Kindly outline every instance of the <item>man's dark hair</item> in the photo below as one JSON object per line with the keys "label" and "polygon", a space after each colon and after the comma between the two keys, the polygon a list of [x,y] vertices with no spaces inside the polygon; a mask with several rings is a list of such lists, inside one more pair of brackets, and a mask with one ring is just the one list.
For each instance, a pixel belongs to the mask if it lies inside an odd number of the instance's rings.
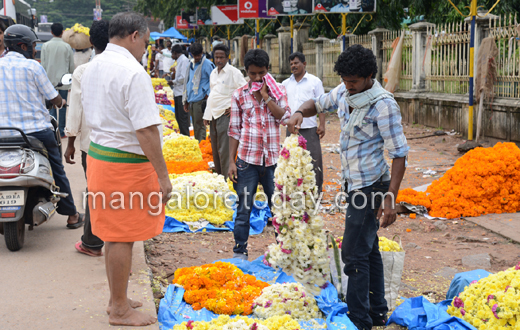
{"label": "man's dark hair", "polygon": [[183,54],[184,52],[181,46],[177,44],[173,46],[172,47],[171,51],[172,53]]}
{"label": "man's dark hair", "polygon": [[213,53],[214,55],[215,51],[224,51],[226,56],[226,57],[230,57],[229,56],[230,51],[228,47],[222,43],[219,43],[213,47]]}
{"label": "man's dark hair", "polygon": [[109,41],[109,22],[105,20],[98,21],[94,21],[90,29],[90,40],[94,47],[100,51],[104,51]]}
{"label": "man's dark hair", "polygon": [[246,71],[250,65],[254,65],[258,67],[264,67],[269,68],[269,57],[266,51],[265,51],[261,49],[253,49],[248,51],[245,55],[244,60],[244,64]]}
{"label": "man's dark hair", "polygon": [[146,34],[148,28],[148,24],[143,16],[137,13],[133,12],[126,12],[122,13],[118,13],[111,19],[109,27],[109,39],[116,37],[121,39],[125,38],[136,31],[138,31],[140,36]]}
{"label": "man's dark hair", "polygon": [[195,56],[195,55],[199,55],[203,53],[203,49],[202,44],[198,43],[193,43],[190,47],[190,53]]}
{"label": "man's dark hair", "polygon": [[303,53],[299,52],[293,52],[289,57],[289,61],[293,61],[296,57],[297,58],[303,63],[306,62],[305,55]]}
{"label": "man's dark hair", "polygon": [[377,65],[376,58],[371,50],[363,47],[357,44],[352,46],[351,46],[339,55],[338,59],[335,63],[334,70],[339,76],[357,76],[363,78],[368,78],[371,74],[374,79],[377,72]]}
{"label": "man's dark hair", "polygon": [[62,35],[64,28],[62,24],[60,23],[53,23],[51,26],[51,31],[54,36],[58,37]]}
{"label": "man's dark hair", "polygon": [[4,22],[2,21],[0,21],[0,31],[5,32],[6,28],[7,28]]}

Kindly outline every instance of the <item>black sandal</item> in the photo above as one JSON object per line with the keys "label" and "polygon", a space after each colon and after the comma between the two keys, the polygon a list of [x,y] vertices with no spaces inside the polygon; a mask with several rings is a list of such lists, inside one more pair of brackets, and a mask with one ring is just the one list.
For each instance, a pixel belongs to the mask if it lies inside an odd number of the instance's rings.
{"label": "black sandal", "polygon": [[66,227],[70,229],[77,229],[84,225],[84,217],[85,215],[81,213],[77,213],[79,214],[78,222],[71,224],[67,224],[67,226]]}

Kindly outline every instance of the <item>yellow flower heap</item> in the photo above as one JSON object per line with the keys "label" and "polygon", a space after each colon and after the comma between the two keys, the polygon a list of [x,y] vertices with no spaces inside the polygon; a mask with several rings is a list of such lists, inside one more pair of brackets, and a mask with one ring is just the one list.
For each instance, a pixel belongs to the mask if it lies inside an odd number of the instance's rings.
{"label": "yellow flower heap", "polygon": [[398,242],[396,242],[385,237],[379,237],[379,250],[385,252],[400,252],[402,251],[401,247]]}
{"label": "yellow flower heap", "polygon": [[163,107],[160,105],[158,105],[160,112],[161,119],[163,127],[163,136],[167,136],[179,130],[179,127],[177,121],[176,121],[174,112],[167,110]]}
{"label": "yellow flower heap", "polygon": [[[77,23],[71,28],[74,32],[79,33],[86,34],[84,35],[90,36],[89,31],[90,33],[90,29],[87,27],[85,27],[78,23]],[[67,29],[65,30],[69,30],[71,29]]]}
{"label": "yellow flower heap", "polygon": [[463,319],[471,324],[479,330],[495,330],[520,329],[520,262],[517,266],[482,279],[477,282],[473,282],[453,300],[452,305],[448,308],[447,312],[452,315]]}
{"label": "yellow flower heap", "polygon": [[166,207],[166,215],[172,217],[181,222],[193,222],[201,220],[206,220],[213,224],[220,225],[227,221],[231,221],[233,216],[234,211],[231,207],[232,203],[229,200],[226,207],[225,199],[229,196],[233,194],[223,176],[215,173],[203,172],[194,172],[180,175],[170,174],[170,178],[173,185],[172,196]]}
{"label": "yellow flower heap", "polygon": [[222,315],[217,318],[209,322],[199,321],[189,321],[173,327],[173,330],[221,330],[261,330],[266,328],[269,330],[293,330],[301,328],[298,322],[288,315],[271,317],[265,320],[261,320],[240,316],[233,318],[226,315]]}
{"label": "yellow flower heap", "polygon": [[203,160],[202,154],[197,140],[180,134],[173,133],[170,134],[168,139],[165,139],[163,147],[163,154],[165,161],[174,161],[179,162],[183,161],[190,162],[199,162]]}

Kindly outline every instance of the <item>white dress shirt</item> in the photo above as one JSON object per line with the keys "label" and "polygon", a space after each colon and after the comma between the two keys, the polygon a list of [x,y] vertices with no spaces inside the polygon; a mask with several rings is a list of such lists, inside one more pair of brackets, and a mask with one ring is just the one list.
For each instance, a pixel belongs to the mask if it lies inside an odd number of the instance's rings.
{"label": "white dress shirt", "polygon": [[[81,86],[81,98],[87,126],[91,131],[90,137],[93,142],[100,145],[140,155],[144,155],[136,135],[137,130],[152,126],[156,126],[161,124],[159,113],[155,100],[153,87],[150,78],[139,63],[127,49],[109,42],[105,51],[94,58],[83,74]],[[160,136],[161,140],[163,134],[159,131]]]}
{"label": "white dress shirt", "polygon": [[80,140],[80,150],[84,152],[88,152],[90,141],[90,130],[86,125],[81,98],[81,83],[83,74],[90,63],[85,63],[85,64],[78,66],[73,73],[71,89],[69,93],[69,98],[67,102],[69,106],[66,113],[66,122],[65,133],[68,137],[81,135]]}
{"label": "white dress shirt", "polygon": [[162,68],[161,68],[165,73],[170,72],[170,69],[171,67],[174,63],[174,61],[171,56],[172,55],[170,50],[168,49],[163,49],[162,52],[161,57],[162,55]]}
{"label": "white dress shirt", "polygon": [[210,76],[210,93],[207,102],[206,108],[203,119],[210,121],[218,118],[224,114],[225,110],[231,107],[231,100],[233,92],[237,89],[247,84],[246,80],[240,70],[226,63],[219,74],[218,67],[213,70]]}
{"label": "white dress shirt", "polygon": [[175,97],[182,96],[184,91],[185,79],[189,78],[188,77],[189,68],[190,62],[189,60],[183,53],[177,60],[175,79],[173,81],[173,89]]}
{"label": "white dress shirt", "polygon": [[[286,88],[289,106],[291,110],[291,114],[294,114],[304,102],[318,97],[325,93],[322,82],[319,78],[306,72],[303,78],[298,83],[293,75],[289,78],[285,80],[282,84]],[[317,123],[316,116],[304,118],[301,127],[303,129],[317,127]]]}

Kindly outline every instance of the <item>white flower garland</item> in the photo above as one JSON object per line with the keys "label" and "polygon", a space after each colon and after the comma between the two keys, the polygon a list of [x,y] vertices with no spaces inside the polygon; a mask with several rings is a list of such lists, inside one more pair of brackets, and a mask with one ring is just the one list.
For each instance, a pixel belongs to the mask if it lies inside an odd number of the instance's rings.
{"label": "white flower garland", "polygon": [[286,283],[282,284],[275,284],[263,289],[261,296],[256,299],[253,305],[253,311],[254,315],[260,318],[268,318],[274,316],[282,316],[286,314],[290,315],[295,319],[308,320],[320,317],[319,309],[313,296],[307,294],[304,287],[299,283]]}
{"label": "white flower garland", "polygon": [[[327,248],[327,241],[323,226],[323,219],[317,214],[315,205],[318,195],[310,152],[306,148],[306,141],[302,136],[292,135],[285,140],[279,157],[275,174],[275,193],[280,194],[281,198],[275,198],[273,214],[273,224],[278,234],[277,240],[278,244],[271,244],[264,256],[264,263],[269,266],[281,268],[287,273],[293,275],[297,281],[303,284],[309,293],[319,294],[321,288],[325,287],[329,279],[330,269]],[[280,207],[282,203],[286,203],[284,207]]]}

